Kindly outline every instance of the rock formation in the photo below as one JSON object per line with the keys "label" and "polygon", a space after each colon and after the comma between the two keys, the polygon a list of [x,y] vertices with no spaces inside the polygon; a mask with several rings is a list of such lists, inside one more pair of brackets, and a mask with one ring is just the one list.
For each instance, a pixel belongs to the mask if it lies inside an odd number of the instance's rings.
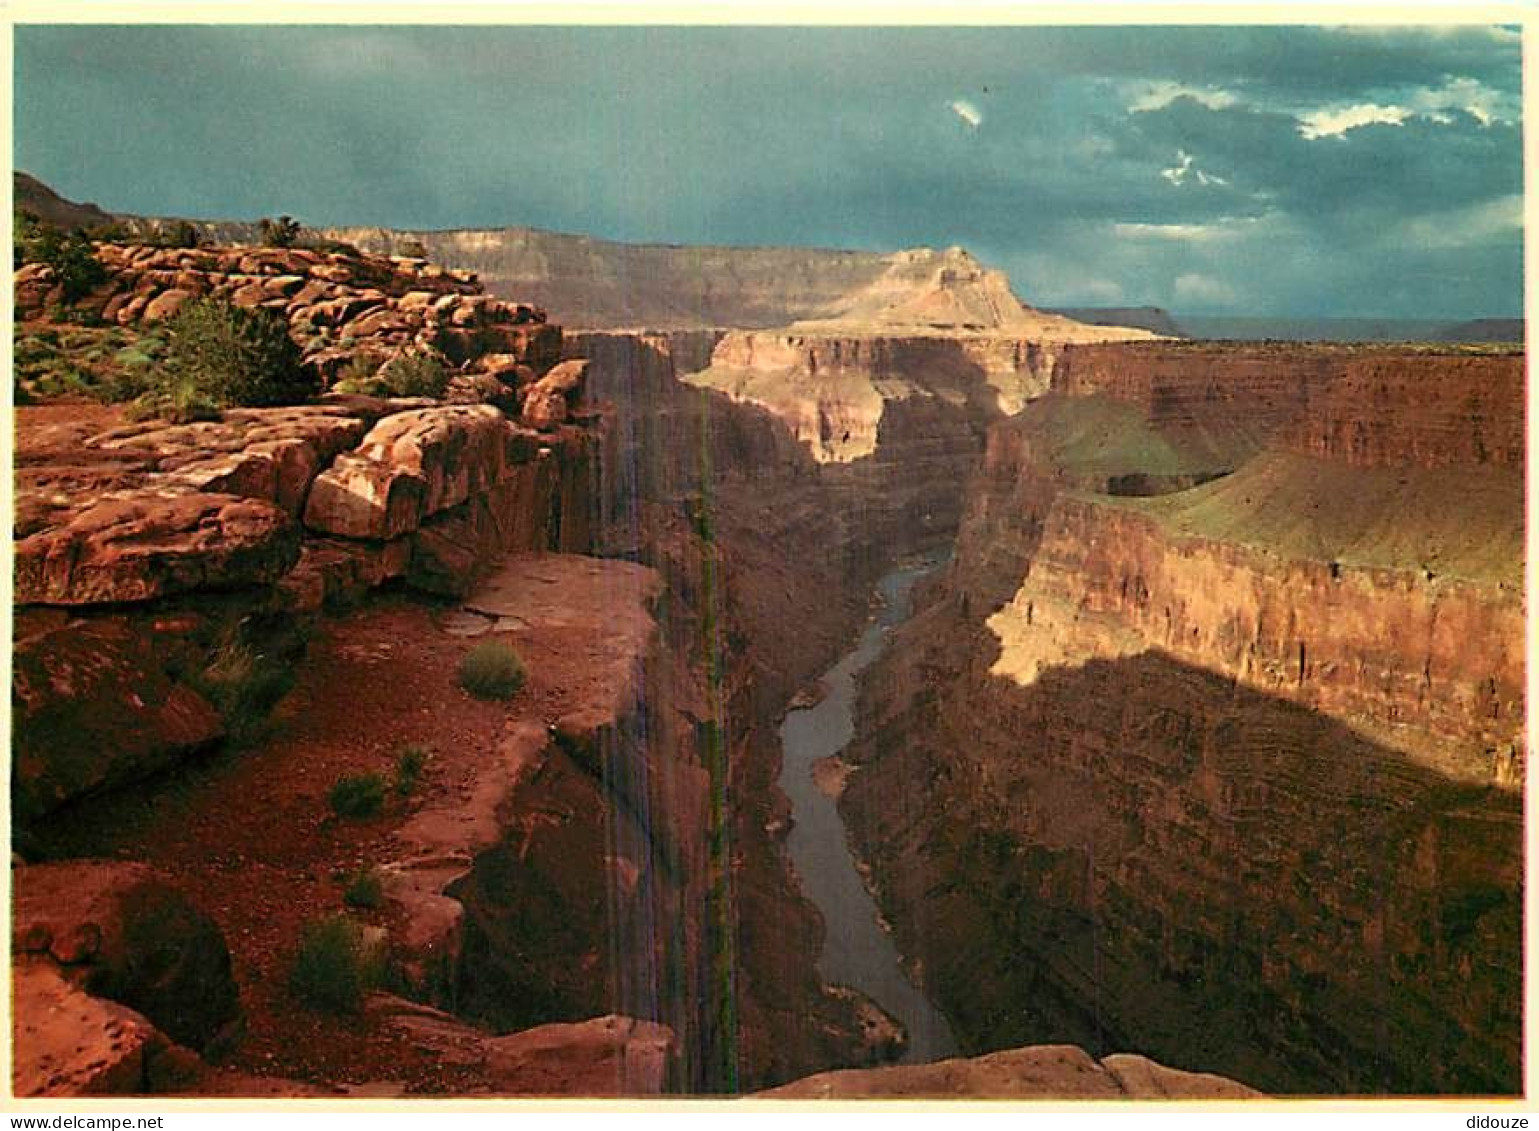
{"label": "rock formation", "polygon": [[984,1096],[994,1099],[1181,1100],[1238,1100],[1259,1098],[1261,1093],[1223,1077],[1173,1069],[1136,1055],[1109,1055],[1098,1063],[1076,1046],[1038,1046],[1002,1051],[970,1059],[952,1059],[928,1064],[821,1073],[760,1094],[764,1099],[961,1099]]}
{"label": "rock formation", "polygon": [[1274,1092],[1510,1091],[1517,1087],[1522,699],[1522,359],[1409,350],[1139,345],[1069,347],[1046,396],[992,429],[947,580],[867,678],[864,733],[843,801],[906,952],[919,960],[968,1049],[1065,1039],[1195,1063]]}

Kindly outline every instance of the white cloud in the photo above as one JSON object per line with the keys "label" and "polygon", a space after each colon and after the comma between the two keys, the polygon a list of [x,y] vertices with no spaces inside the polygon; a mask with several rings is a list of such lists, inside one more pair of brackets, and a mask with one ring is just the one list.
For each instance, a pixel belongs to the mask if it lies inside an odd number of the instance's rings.
{"label": "white cloud", "polygon": [[1197,273],[1187,273],[1178,276],[1174,281],[1174,296],[1178,304],[1189,304],[1216,306],[1232,306],[1237,304],[1239,296],[1229,285],[1211,276]]}
{"label": "white cloud", "polygon": [[1185,242],[1209,242],[1235,234],[1217,225],[1173,223],[1165,224],[1137,222],[1119,222],[1113,224],[1113,233],[1120,239],[1150,239]]}
{"label": "white cloud", "polygon": [[1396,245],[1426,248],[1459,248],[1504,237],[1520,241],[1524,213],[1522,195],[1510,195],[1474,205],[1423,215],[1395,227],[1385,234],[1387,240]]}
{"label": "white cloud", "polygon": [[1200,186],[1219,185],[1228,185],[1228,180],[1195,167],[1193,156],[1184,150],[1177,150],[1177,165],[1161,170],[1160,175],[1175,187],[1187,183],[1188,178],[1194,179]]}
{"label": "white cloud", "polygon": [[1305,139],[1314,140],[1326,137],[1342,137],[1350,130],[1373,124],[1388,124],[1400,126],[1412,115],[1412,111],[1404,107],[1392,105],[1385,106],[1374,103],[1363,103],[1345,107],[1319,109],[1299,116],[1299,132]]}
{"label": "white cloud", "polygon": [[1128,111],[1137,113],[1159,110],[1181,97],[1188,97],[1213,110],[1225,109],[1239,102],[1234,93],[1218,88],[1198,88],[1167,80],[1161,80],[1136,85],[1128,90],[1126,96],[1131,99],[1127,106]]}
{"label": "white cloud", "polygon": [[1521,112],[1520,99],[1516,94],[1497,90],[1486,86],[1473,78],[1456,77],[1448,80],[1441,88],[1426,88],[1413,92],[1408,99],[1409,105],[1434,120],[1445,123],[1453,121],[1447,111],[1458,110],[1472,115],[1483,125],[1489,125],[1493,122],[1511,122],[1517,120]]}
{"label": "white cloud", "polygon": [[1522,113],[1518,94],[1495,89],[1469,77],[1454,77],[1437,88],[1425,87],[1393,92],[1397,101],[1384,104],[1374,102],[1320,107],[1297,115],[1300,135],[1310,140],[1332,137],[1340,138],[1353,129],[1372,124],[1402,125],[1413,117],[1420,117],[1442,125],[1454,124],[1454,111],[1469,114],[1484,126],[1517,121]]}
{"label": "white cloud", "polygon": [[977,130],[983,121],[983,116],[980,110],[972,103],[966,100],[959,99],[948,102],[948,108],[954,112],[970,129]]}

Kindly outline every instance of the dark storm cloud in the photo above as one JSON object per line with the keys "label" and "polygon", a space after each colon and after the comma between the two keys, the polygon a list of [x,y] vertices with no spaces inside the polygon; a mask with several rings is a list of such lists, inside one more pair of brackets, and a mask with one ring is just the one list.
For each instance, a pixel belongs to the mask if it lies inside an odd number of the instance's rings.
{"label": "dark storm cloud", "polygon": [[1510,29],[1150,28],[895,29],[19,27],[16,36],[16,162],[70,195],[124,211],[246,217],[286,211],[314,224],[377,223],[411,228],[524,224],[633,240],[893,247],[960,243],[1009,269],[1023,298],[1056,302],[1153,302],[1188,310],[1258,308],[1269,312],[1468,315],[1514,313],[1521,303],[1519,41]]}

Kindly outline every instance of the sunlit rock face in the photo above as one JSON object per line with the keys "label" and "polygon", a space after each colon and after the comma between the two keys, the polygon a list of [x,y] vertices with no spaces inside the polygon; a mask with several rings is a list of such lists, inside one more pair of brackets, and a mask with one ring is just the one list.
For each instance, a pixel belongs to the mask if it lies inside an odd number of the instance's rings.
{"label": "sunlit rock face", "polygon": [[1230,1076],[1270,1092],[1502,1092],[1519,1088],[1523,619],[1522,358],[1393,349],[1136,344],[1069,346],[1055,369],[1052,392],[991,428],[980,474],[969,485],[953,569],[867,678],[856,762],[841,804],[875,870],[883,904],[970,1051],[1070,1039],[1097,1055],[1120,1048]]}

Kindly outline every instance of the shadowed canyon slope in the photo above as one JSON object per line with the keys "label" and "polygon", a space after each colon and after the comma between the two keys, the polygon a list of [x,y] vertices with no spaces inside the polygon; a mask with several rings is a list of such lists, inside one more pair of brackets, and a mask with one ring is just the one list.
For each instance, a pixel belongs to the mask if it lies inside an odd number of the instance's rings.
{"label": "shadowed canyon slope", "polygon": [[1522,358],[1392,349],[1168,345],[1070,347],[1055,370],[1052,392],[991,430],[983,468],[970,489],[953,569],[866,681],[864,733],[843,802],[898,932],[972,1050],[1063,1038],[1099,1050],[1135,1048],[1169,1063],[1221,1072],[1274,1092],[1514,1091],[1519,1085],[1523,687]]}

